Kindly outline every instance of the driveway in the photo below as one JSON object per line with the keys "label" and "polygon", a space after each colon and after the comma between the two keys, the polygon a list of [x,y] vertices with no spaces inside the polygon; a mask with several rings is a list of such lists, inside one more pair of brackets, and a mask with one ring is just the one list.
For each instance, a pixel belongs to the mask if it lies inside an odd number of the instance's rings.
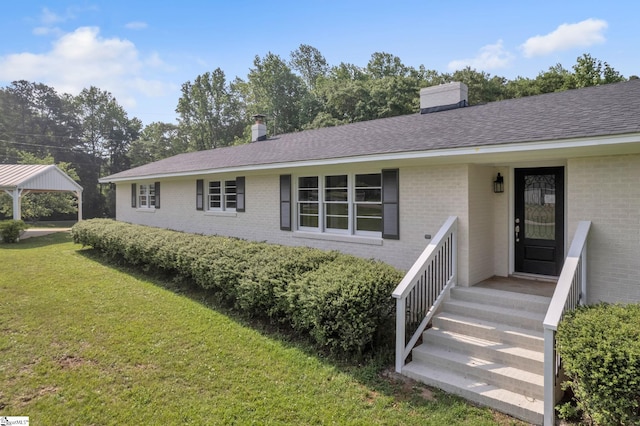
{"label": "driveway", "polygon": [[21,240],[28,239],[26,238],[48,235],[53,233],[64,232],[69,232],[71,228],[29,228],[22,233],[20,237]]}

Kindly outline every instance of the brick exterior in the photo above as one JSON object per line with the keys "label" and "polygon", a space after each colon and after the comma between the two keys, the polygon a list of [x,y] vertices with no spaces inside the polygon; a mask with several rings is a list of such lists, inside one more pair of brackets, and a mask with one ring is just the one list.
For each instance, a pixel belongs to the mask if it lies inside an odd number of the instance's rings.
{"label": "brick exterior", "polygon": [[[265,174],[246,174],[246,212],[222,215],[195,210],[195,180],[213,178],[208,176],[163,180],[161,186],[162,204],[160,209],[152,211],[130,208],[130,183],[117,184],[117,220],[195,233],[224,235],[288,245],[302,245],[324,249],[335,249],[361,257],[378,259],[407,271],[428,243],[425,234],[435,235],[448,216],[458,215],[458,284],[464,286],[472,285],[494,275],[507,276],[510,270],[510,194],[513,189],[510,177],[511,168],[466,164],[450,165],[425,165],[400,168],[400,240],[343,237],[284,231],[279,228],[279,173]],[[566,170],[567,251],[579,220],[589,220],[593,222],[589,243],[589,302],[640,301],[640,155],[568,159]],[[346,172],[343,167],[336,166],[332,168],[314,169],[291,173],[295,176]],[[505,177],[505,193],[494,195],[491,184],[498,171]],[[215,180],[233,179],[236,175],[216,175]],[[361,172],[356,165],[347,172]],[[362,173],[373,171],[369,168]]]}
{"label": "brick exterior", "polygon": [[[467,165],[430,167],[408,167],[400,169],[400,240],[346,238],[339,236],[332,238],[325,234],[318,237],[308,233],[281,231],[279,227],[279,174],[259,175],[246,174],[246,212],[227,215],[220,215],[195,210],[195,180],[201,178],[207,180],[208,176],[196,176],[186,179],[163,180],[161,184],[161,208],[156,210],[136,209],[130,206],[130,183],[117,184],[117,219],[122,221],[172,229],[185,232],[222,235],[289,245],[302,245],[324,249],[334,249],[366,258],[376,258],[407,271],[429,242],[424,238],[425,234],[435,235],[448,216],[457,214],[460,220],[459,259],[460,271],[466,270],[468,259],[466,239],[468,205],[467,200]],[[298,175],[310,175],[326,173],[326,169],[310,169]],[[216,175],[215,180],[233,179],[235,175]],[[337,168],[330,173],[345,173],[344,169]],[[359,172],[350,167],[349,172]],[[461,282],[467,284],[466,276]],[[150,182],[142,180],[137,184]],[[370,168],[362,171],[371,172]]]}
{"label": "brick exterior", "polygon": [[588,249],[589,303],[604,302],[640,302],[640,155],[597,157],[572,159],[568,161],[568,213],[569,241],[571,241],[579,220],[592,220]]}
{"label": "brick exterior", "polygon": [[503,194],[499,195],[493,193],[492,183],[496,175],[495,168],[470,164],[468,179],[469,219],[469,246],[470,258],[468,283],[474,284],[495,275],[494,259],[495,255],[493,248],[495,246],[494,233],[495,200]]}

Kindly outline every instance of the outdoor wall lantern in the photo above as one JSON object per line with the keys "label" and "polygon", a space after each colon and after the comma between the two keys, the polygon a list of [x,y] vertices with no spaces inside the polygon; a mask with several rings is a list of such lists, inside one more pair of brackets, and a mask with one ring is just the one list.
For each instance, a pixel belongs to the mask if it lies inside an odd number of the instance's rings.
{"label": "outdoor wall lantern", "polygon": [[503,175],[502,177],[500,173],[498,173],[496,178],[494,182],[493,183],[493,189],[494,193],[503,193],[504,191],[504,180]]}

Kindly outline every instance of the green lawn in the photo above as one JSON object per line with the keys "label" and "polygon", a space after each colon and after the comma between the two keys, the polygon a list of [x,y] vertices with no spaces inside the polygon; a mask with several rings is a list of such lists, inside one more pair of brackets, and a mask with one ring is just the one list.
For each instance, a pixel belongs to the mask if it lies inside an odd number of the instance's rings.
{"label": "green lawn", "polygon": [[182,291],[170,283],[100,261],[92,252],[72,243],[68,234],[55,234],[21,241],[17,244],[0,244],[0,416],[29,416],[33,425],[171,424],[363,424],[470,425],[521,424],[509,418],[466,404],[461,400],[416,384],[389,378],[375,365],[356,366],[337,362],[317,354],[304,345],[291,342],[275,333],[269,333],[226,314],[194,290]]}

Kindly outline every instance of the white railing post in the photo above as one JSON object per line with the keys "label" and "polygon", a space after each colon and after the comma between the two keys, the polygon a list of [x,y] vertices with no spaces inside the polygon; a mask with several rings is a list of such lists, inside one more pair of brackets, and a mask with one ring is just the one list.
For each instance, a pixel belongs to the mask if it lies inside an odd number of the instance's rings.
{"label": "white railing post", "polygon": [[[555,344],[555,335],[558,325],[566,311],[575,309],[578,303],[586,303],[587,285],[587,267],[586,263],[587,243],[591,222],[582,220],[578,225],[571,245],[543,323],[544,329],[544,426],[551,426],[555,424],[556,382],[558,369]],[[576,298],[576,292],[581,292],[580,296]]]}
{"label": "white railing post", "polygon": [[587,294],[587,250],[588,246],[585,244],[581,254],[581,291],[580,304],[585,306],[588,302]]}
{"label": "white railing post", "polygon": [[[544,410],[544,420],[543,424],[546,426],[555,424],[555,390],[556,370],[555,341],[555,330],[545,327],[544,330]],[[551,406],[551,410],[547,408]]]}
{"label": "white railing post", "polygon": [[395,370],[397,373],[401,373],[404,362],[405,335],[406,313],[406,298],[398,298],[396,301],[396,355]]}
{"label": "white railing post", "polygon": [[[457,270],[457,216],[450,216],[445,222],[429,244],[395,289],[392,295],[396,300],[396,355],[395,370],[400,373],[409,354],[440,305],[444,300],[448,290],[456,284]],[[411,328],[407,331],[407,299],[412,294],[412,302],[410,306],[412,310],[410,318],[412,322]],[[414,330],[415,313],[419,313],[423,318]],[[412,334],[408,339],[406,334]],[[413,292],[417,289],[418,293]]]}
{"label": "white railing post", "polygon": [[452,275],[451,279],[454,284],[457,284],[457,226],[457,221],[453,224],[452,231],[452,237],[451,241],[452,253],[451,265],[452,269],[451,273]]}

